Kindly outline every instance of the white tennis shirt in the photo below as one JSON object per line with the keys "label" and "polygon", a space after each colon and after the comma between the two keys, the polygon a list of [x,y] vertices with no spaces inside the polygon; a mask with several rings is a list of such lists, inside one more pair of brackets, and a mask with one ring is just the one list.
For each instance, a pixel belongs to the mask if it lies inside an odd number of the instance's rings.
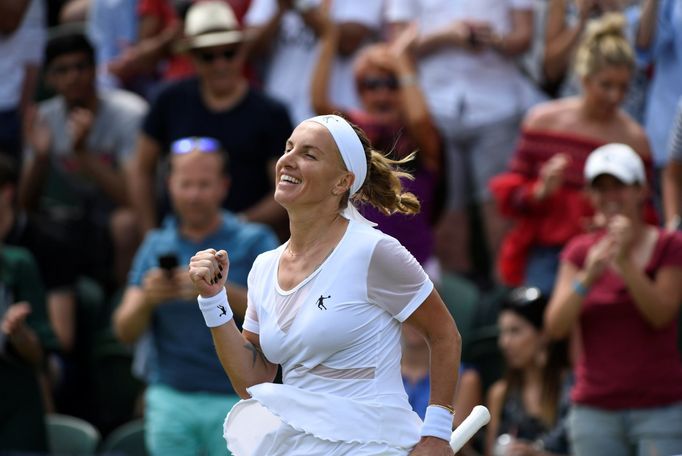
{"label": "white tennis shirt", "polygon": [[278,286],[277,273],[280,258],[287,244],[260,255],[255,262],[248,279],[248,306],[243,328],[259,335],[262,349],[268,360],[282,365],[284,385],[263,384],[248,388],[252,397],[289,425],[324,440],[338,441],[381,442],[394,446],[409,448],[418,442],[421,422],[408,403],[400,372],[400,326],[431,293],[433,284],[416,260],[396,239],[366,225],[351,220],[342,240],[319,268],[292,290],[283,290]]}

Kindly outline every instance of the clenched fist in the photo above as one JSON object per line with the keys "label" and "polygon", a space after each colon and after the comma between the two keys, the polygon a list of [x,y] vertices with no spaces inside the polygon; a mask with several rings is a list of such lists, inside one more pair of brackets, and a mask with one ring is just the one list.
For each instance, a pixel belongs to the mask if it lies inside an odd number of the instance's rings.
{"label": "clenched fist", "polygon": [[229,260],[227,252],[224,250],[207,249],[196,253],[190,260],[189,269],[189,276],[201,296],[206,298],[214,296],[224,288],[227,278],[229,267]]}

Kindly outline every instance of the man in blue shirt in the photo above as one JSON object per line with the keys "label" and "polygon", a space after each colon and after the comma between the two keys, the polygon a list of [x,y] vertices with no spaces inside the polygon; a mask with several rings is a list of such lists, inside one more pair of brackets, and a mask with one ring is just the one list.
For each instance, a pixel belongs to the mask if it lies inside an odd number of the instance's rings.
{"label": "man in blue shirt", "polygon": [[210,138],[184,138],[171,143],[168,191],[176,215],[166,217],[161,228],[150,231],[136,255],[122,301],[113,318],[115,333],[125,344],[147,340],[149,351],[145,372],[148,385],[145,399],[146,441],[151,455],[206,453],[210,455],[225,455],[227,451],[222,435],[222,423],[231,406],[239,400],[221,366],[200,312],[196,309],[196,292],[187,273],[187,266],[194,252],[216,246],[226,249],[231,257],[227,289],[235,314],[243,316],[246,306],[246,287],[248,273],[257,255],[276,247],[277,240],[273,232],[263,225],[248,223],[221,209],[221,203],[227,195],[229,180],[226,176],[226,156],[217,140]]}

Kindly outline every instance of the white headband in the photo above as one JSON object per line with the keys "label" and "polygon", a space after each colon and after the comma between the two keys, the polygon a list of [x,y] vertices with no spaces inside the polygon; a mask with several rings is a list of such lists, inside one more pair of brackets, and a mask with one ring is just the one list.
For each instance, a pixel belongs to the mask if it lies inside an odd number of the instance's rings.
{"label": "white headband", "polygon": [[[364,183],[367,175],[367,163],[364,148],[357,134],[353,128],[346,120],[339,116],[335,115],[325,115],[309,118],[308,121],[312,121],[324,126],[331,134],[338,148],[344,163],[347,169],[354,174],[355,179],[350,189],[351,196],[358,192]],[[371,226],[376,226],[376,224],[368,220],[360,214],[351,201],[348,201],[348,204],[342,213],[346,218],[370,225]]]}
{"label": "white headband", "polygon": [[326,127],[331,134],[339,150],[344,163],[347,169],[354,174],[355,179],[350,189],[351,196],[355,194],[360,189],[364,182],[367,174],[367,166],[364,148],[357,134],[350,124],[340,116],[334,115],[324,115],[310,118],[308,121],[314,121]]}

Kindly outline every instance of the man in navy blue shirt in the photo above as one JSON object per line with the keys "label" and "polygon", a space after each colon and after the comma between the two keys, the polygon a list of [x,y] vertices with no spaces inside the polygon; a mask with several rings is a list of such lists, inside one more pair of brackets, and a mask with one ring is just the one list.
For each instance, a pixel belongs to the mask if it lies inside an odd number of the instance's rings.
{"label": "man in navy blue shirt", "polygon": [[243,75],[245,52],[244,36],[229,6],[220,0],[194,3],[189,9],[185,21],[185,34],[184,49],[190,57],[196,69],[196,77],[171,83],[158,94],[152,103],[139,137],[129,177],[132,200],[145,231],[156,226],[159,214],[164,212],[157,200],[154,184],[157,167],[171,143],[179,138],[191,136],[208,136],[218,139],[230,156],[232,175],[232,191],[223,203],[224,207],[251,221],[266,223],[278,228],[287,227],[285,211],[273,200],[274,180],[274,164],[281,154],[293,127],[283,104],[250,87]]}

